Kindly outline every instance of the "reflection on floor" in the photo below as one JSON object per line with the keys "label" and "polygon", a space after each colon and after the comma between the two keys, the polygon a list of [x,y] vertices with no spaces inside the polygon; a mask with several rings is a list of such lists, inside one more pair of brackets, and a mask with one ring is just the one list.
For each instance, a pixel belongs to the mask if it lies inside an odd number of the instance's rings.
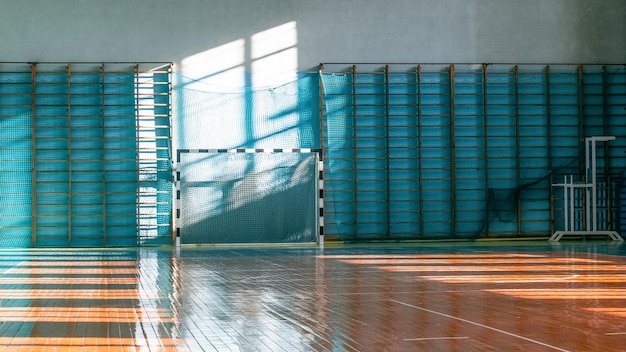
{"label": "reflection on floor", "polygon": [[349,245],[285,247],[156,248],[85,250],[0,250],[0,351],[621,351],[626,344],[626,248],[602,242],[586,242],[552,245],[545,241],[514,243],[418,243],[398,245]]}

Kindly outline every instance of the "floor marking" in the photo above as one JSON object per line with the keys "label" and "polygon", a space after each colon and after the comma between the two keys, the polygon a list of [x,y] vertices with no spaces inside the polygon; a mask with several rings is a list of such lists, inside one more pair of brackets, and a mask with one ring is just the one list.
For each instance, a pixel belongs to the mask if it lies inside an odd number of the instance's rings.
{"label": "floor marking", "polygon": [[463,336],[461,337],[441,337],[421,338],[411,338],[403,339],[403,341],[419,341],[438,340],[454,340],[467,339],[470,337]]}
{"label": "floor marking", "polygon": [[612,333],[605,333],[605,335],[626,335],[626,332],[614,332]]}
{"label": "floor marking", "polygon": [[390,301],[409,307],[427,312],[434,314],[461,321],[470,324],[498,332],[517,338],[524,340],[550,348],[558,351],[565,352],[569,352],[569,350],[562,349],[542,342],[525,337],[508,332],[503,330],[492,327],[468,320],[443,313],[424,308],[403,302],[393,299],[390,300]]}

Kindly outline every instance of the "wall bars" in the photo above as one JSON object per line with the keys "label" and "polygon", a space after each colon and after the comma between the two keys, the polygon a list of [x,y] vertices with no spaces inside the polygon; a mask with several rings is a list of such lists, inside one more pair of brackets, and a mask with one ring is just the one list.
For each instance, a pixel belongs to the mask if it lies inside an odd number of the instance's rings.
{"label": "wall bars", "polygon": [[618,139],[600,149],[599,170],[602,185],[599,194],[603,228],[613,227],[615,222],[615,183],[621,169],[626,169],[626,68],[622,65],[462,65],[358,64],[326,63],[321,66],[322,98],[322,116],[326,190],[325,197],[326,237],[347,240],[407,239],[548,236],[562,224],[562,194],[551,187],[552,182],[561,181],[564,174],[582,175],[584,166],[583,137],[595,135],[615,135]]}
{"label": "wall bars", "polygon": [[0,63],[0,144],[0,247],[71,247],[122,246],[172,242],[171,210],[172,187],[171,182],[170,99],[171,64],[167,63],[83,63],[69,64],[47,63]]}

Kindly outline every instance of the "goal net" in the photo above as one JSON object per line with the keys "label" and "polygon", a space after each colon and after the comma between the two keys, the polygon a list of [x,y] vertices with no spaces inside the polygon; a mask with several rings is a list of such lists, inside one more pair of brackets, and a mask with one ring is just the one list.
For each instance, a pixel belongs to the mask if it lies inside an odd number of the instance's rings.
{"label": "goal net", "polygon": [[233,150],[179,150],[177,172],[177,235],[181,244],[230,244],[253,243],[290,243],[315,242],[318,234],[318,156],[316,152],[292,152],[237,149]]}

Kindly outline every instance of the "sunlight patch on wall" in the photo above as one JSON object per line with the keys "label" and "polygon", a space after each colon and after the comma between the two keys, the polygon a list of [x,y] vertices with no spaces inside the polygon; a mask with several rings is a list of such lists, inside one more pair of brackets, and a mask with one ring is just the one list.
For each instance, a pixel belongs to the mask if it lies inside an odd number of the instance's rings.
{"label": "sunlight patch on wall", "polygon": [[292,21],[276,27],[254,34],[251,38],[251,57],[252,85],[256,87],[271,86],[278,85],[295,80],[297,76],[298,55],[297,50],[297,33],[296,22]]}
{"label": "sunlight patch on wall", "polygon": [[237,89],[245,86],[246,82],[245,77],[245,39],[238,39],[220,46],[206,50],[186,58],[181,63],[181,70],[183,75],[193,82],[187,83],[186,88],[204,90],[212,86],[224,90],[228,88]]}

